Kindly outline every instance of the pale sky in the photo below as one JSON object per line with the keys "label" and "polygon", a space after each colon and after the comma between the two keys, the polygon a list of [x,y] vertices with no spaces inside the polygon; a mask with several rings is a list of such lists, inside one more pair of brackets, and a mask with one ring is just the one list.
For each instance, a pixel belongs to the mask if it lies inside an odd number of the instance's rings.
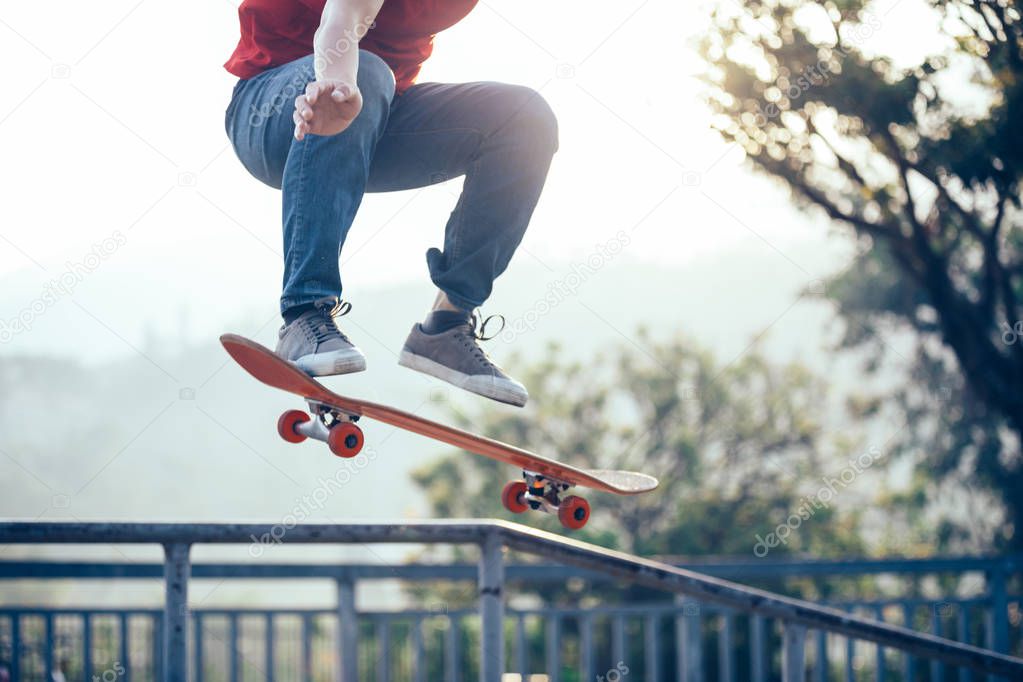
{"label": "pale sky", "polygon": [[[101,241],[119,234],[122,243],[76,285],[73,295],[100,318],[131,305],[139,325],[117,331],[135,341],[145,322],[160,327],[168,312],[186,306],[199,312],[198,334],[212,334],[235,307],[275,308],[281,272],[279,194],[249,177],[228,147],[222,119],[234,78],[220,67],[238,40],[237,2],[132,0],[85,4],[66,1],[51,3],[19,3],[0,10],[0,56],[8,66],[0,104],[3,203],[0,207],[0,281],[7,290],[0,316],[7,320]],[[783,268],[799,268],[809,281],[828,275],[849,256],[844,244],[831,238],[819,217],[807,218],[792,207],[780,185],[749,173],[738,149],[728,147],[712,129],[696,75],[702,64],[689,45],[705,21],[707,5],[664,0],[585,1],[485,0],[463,23],[442,34],[420,80],[461,81],[485,79],[524,84],[540,90],[558,114],[562,141],[547,187],[516,262],[565,263],[584,257],[620,230],[641,224],[626,259],[681,267],[740,248],[757,248]],[[460,187],[458,181],[430,189],[367,197],[342,256],[345,281],[369,287],[426,278],[423,251],[441,240],[443,225]],[[919,42],[932,31],[904,32],[920,15],[920,0],[887,0],[879,6],[880,28],[869,40],[907,60],[935,46]],[[18,337],[9,347],[29,351],[33,342]],[[67,306],[68,322],[75,323],[80,313]]]}

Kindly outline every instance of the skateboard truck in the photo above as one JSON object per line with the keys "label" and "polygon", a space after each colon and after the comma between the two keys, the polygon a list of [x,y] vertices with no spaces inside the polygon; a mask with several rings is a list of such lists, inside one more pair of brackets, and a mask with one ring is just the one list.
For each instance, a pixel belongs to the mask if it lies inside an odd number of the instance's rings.
{"label": "skateboard truck", "polygon": [[329,448],[335,455],[346,458],[355,457],[361,450],[364,443],[363,431],[354,423],[359,420],[359,415],[349,413],[319,401],[307,399],[310,415],[301,410],[290,410],[282,414],[278,421],[278,432],[283,439],[289,442],[298,443],[310,438],[327,443]]}
{"label": "skateboard truck", "polygon": [[564,527],[571,529],[579,529],[588,521],[590,510],[588,502],[580,496],[570,495],[563,498],[560,496],[572,486],[568,483],[533,471],[523,470],[523,480],[510,481],[502,490],[502,502],[506,509],[514,513],[522,513],[528,509],[556,514]]}
{"label": "skateboard truck", "polygon": [[560,494],[568,489],[570,485],[525,469],[522,474],[526,484],[526,491],[523,496],[524,501],[534,510],[541,510],[548,513],[556,513],[561,503]]}

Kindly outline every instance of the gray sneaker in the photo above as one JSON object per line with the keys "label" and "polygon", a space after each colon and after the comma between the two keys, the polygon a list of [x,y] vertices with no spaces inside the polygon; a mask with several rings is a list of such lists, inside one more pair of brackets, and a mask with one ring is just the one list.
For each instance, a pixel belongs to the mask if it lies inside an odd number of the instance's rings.
{"label": "gray sneaker", "polygon": [[352,373],[366,370],[365,356],[337,327],[335,319],[350,311],[351,305],[334,297],[326,297],[316,301],[313,308],[281,328],[275,353],[294,364],[311,376],[323,376]]}
{"label": "gray sneaker", "polygon": [[528,392],[522,384],[508,376],[502,369],[490,360],[479,346],[477,341],[490,339],[477,331],[478,319],[474,314],[469,322],[441,333],[431,335],[424,332],[420,324],[414,325],[399,356],[400,365],[428,374],[471,392],[505,403],[522,407],[528,399]]}

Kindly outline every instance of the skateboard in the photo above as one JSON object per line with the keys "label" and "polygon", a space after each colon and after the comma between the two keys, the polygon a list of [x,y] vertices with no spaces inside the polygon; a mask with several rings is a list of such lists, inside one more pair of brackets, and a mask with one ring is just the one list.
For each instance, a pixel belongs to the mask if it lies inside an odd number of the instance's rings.
{"label": "skateboard", "polygon": [[651,491],[657,487],[659,481],[651,475],[630,471],[577,468],[505,443],[445,425],[393,407],[336,394],[292,364],[256,342],[235,334],[223,334],[219,340],[232,358],[253,377],[272,387],[298,395],[305,399],[309,411],[289,410],[280,415],[277,426],[278,433],[287,442],[298,443],[310,438],[325,442],[335,455],[346,458],[357,456],[364,444],[363,432],[356,423],[363,417],[391,425],[520,468],[523,479],[510,481],[502,491],[501,500],[504,507],[515,514],[531,510],[557,514],[562,525],[572,530],[584,527],[590,515],[589,503],[581,496],[564,494],[573,485],[623,495],[632,495]]}

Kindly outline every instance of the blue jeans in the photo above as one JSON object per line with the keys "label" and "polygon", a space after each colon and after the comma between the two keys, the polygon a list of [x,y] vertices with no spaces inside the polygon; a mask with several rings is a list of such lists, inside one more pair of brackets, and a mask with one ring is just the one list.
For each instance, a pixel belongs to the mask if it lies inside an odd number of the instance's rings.
{"label": "blue jeans", "polygon": [[240,161],[255,178],[283,192],[284,274],[281,310],[342,293],[338,257],[365,192],[406,191],[465,175],[462,193],[447,223],[443,249],[430,248],[425,256],[432,281],[459,307],[472,310],[489,298],[495,278],[505,270],[525,231],[538,200],[557,144],[557,123],[550,108],[537,92],[525,87],[488,82],[457,84],[423,83],[395,96],[393,75],[385,63],[375,55],[361,50],[358,83],[365,105],[350,127],[336,136],[307,135],[303,141],[293,139],[294,100],[315,77],[312,54],[236,83],[226,115],[226,131]]}

